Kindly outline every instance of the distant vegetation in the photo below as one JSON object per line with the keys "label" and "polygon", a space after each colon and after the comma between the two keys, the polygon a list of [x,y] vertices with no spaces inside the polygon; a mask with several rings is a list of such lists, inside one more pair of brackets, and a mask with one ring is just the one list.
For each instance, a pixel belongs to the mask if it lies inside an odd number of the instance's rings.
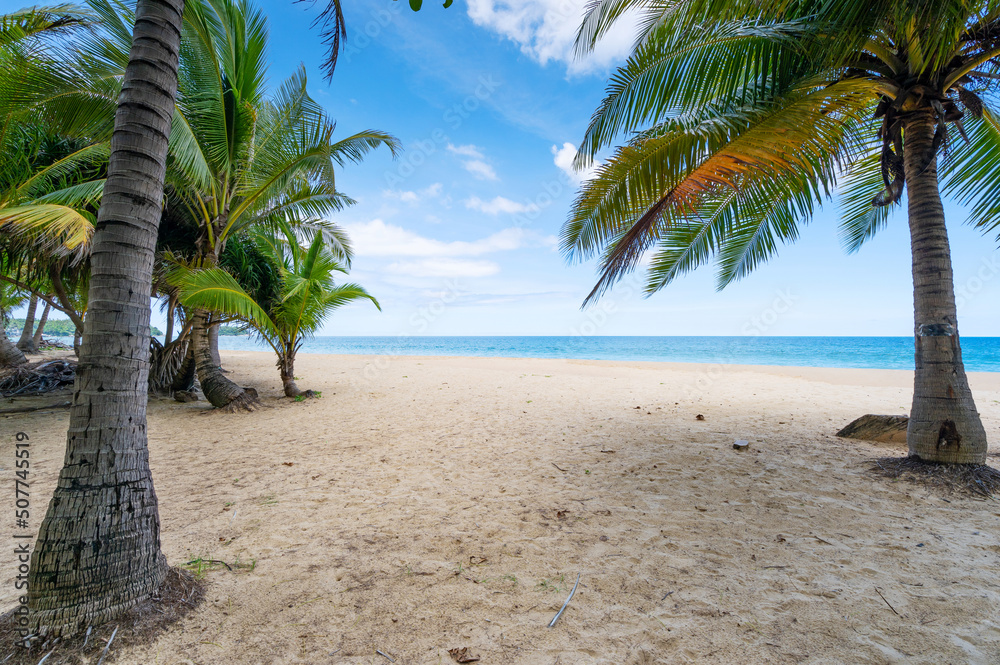
{"label": "distant vegetation", "polygon": [[[60,320],[49,319],[46,323],[43,334],[53,336],[73,336],[75,332],[75,324],[68,319]],[[8,335],[20,335],[25,323],[25,318],[12,318],[7,320],[6,329]],[[151,335],[158,336],[164,335],[162,331],[155,326],[151,328]]]}

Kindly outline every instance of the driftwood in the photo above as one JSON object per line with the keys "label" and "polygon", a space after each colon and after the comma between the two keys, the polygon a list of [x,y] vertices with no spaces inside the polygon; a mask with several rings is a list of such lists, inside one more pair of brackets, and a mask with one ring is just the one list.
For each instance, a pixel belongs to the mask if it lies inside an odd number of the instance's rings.
{"label": "driftwood", "polygon": [[908,421],[908,416],[896,416],[867,414],[850,423],[835,435],[839,437],[887,443],[896,443],[905,444]]}

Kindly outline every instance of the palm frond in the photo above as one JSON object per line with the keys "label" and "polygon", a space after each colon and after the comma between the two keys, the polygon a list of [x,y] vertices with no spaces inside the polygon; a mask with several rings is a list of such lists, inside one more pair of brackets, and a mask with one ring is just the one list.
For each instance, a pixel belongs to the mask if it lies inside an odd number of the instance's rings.
{"label": "palm frond", "polygon": [[596,297],[636,265],[644,252],[659,240],[666,229],[698,208],[703,197],[718,197],[727,189],[745,190],[765,186],[769,180],[783,180],[816,201],[830,194],[840,165],[847,163],[860,144],[857,133],[863,125],[863,113],[871,102],[864,94],[869,84],[863,80],[846,80],[827,87],[811,87],[748,109],[704,109],[705,119],[687,124],[665,123],[622,148],[597,171],[597,175],[583,187],[563,230],[562,249],[570,258],[580,260],[603,250],[601,280],[589,298]]}
{"label": "palm frond", "polygon": [[950,159],[942,160],[939,170],[943,193],[954,198],[958,202],[969,207],[968,223],[986,232],[1000,230],[1000,200],[996,197],[1000,187],[1000,116],[989,107],[984,106],[981,118],[966,117],[964,125],[969,142],[956,144]]}
{"label": "palm frond", "polygon": [[804,19],[767,25],[754,19],[701,28],[675,36],[668,33],[638,48],[625,64],[612,75],[603,100],[593,116],[577,154],[577,167],[588,167],[596,154],[623,133],[681,114],[684,109],[698,108],[719,99],[742,99],[745,104],[774,88],[767,73],[774,60],[783,57],[783,51],[801,54],[805,40],[815,35],[816,27]]}
{"label": "palm frond", "polygon": [[178,288],[179,300],[185,307],[207,310],[238,318],[253,326],[263,334],[270,335],[276,333],[274,323],[268,315],[243,289],[233,276],[224,270],[217,268],[191,270],[183,267],[177,267],[167,276],[167,281]]}
{"label": "palm frond", "polygon": [[55,257],[70,257],[73,262],[78,262],[87,254],[94,231],[96,221],[92,215],[68,206],[53,204],[31,204],[27,205],[0,208],[0,231],[19,243],[32,245],[45,254]]}
{"label": "palm frond", "polygon": [[886,226],[893,207],[885,205],[875,205],[875,201],[885,189],[880,162],[879,148],[875,147],[872,153],[852,163],[846,174],[839,195],[839,199],[842,215],[839,232],[841,242],[845,250],[851,253],[856,252],[879,231]]}

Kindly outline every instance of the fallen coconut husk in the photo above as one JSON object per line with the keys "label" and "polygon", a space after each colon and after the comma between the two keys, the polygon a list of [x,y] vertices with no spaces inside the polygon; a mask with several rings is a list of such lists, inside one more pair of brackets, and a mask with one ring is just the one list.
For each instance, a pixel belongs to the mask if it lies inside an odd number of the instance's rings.
{"label": "fallen coconut husk", "polygon": [[948,464],[925,461],[916,456],[881,458],[874,460],[870,470],[878,475],[892,479],[898,479],[917,484],[948,493],[964,493],[989,498],[1000,492],[1000,470],[985,464]]}
{"label": "fallen coconut husk", "polygon": [[866,414],[853,421],[836,433],[837,437],[888,443],[906,444],[906,437],[908,422],[908,416],[902,415],[882,415]]}

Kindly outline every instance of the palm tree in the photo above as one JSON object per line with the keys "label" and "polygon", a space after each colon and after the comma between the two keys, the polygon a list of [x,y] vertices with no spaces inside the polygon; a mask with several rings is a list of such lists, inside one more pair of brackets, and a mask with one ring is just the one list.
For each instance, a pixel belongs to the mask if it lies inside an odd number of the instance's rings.
{"label": "palm tree", "polygon": [[[181,60],[179,91],[172,143],[172,168],[168,175],[169,188],[199,231],[196,254],[184,264],[201,268],[214,268],[230,239],[260,226],[275,232],[286,227],[321,233],[343,262],[351,258],[346,239],[337,227],[319,220],[352,202],[335,187],[334,167],[361,161],[369,151],[384,145],[395,155],[399,144],[393,136],[371,129],[334,142],[334,124],[308,95],[304,67],[286,81],[268,98],[265,80],[267,49],[267,20],[245,0],[208,0],[189,7]],[[211,352],[211,327],[208,311],[198,308],[188,313],[193,322],[191,337],[201,388],[212,405],[232,411],[252,408],[257,399],[225,376]]]}
{"label": "palm tree", "polygon": [[160,549],[158,506],[148,462],[146,416],[151,277],[157,226],[160,217],[179,54],[183,0],[138,0],[131,49],[118,102],[105,183],[92,244],[89,308],[70,416],[65,465],[40,528],[30,564],[28,602],[30,627],[36,633],[54,636],[69,635],[112,618],[155,592],[164,581],[168,565]]}
{"label": "palm tree", "polygon": [[[167,155],[176,89],[184,0],[137,0],[132,38],[115,116],[107,176],[92,245],[90,308],[71,414],[65,465],[33,550],[29,580],[30,628],[47,635],[70,635],[86,625],[108,620],[149,596],[165,578],[166,563],[159,547],[159,522],[156,498],[149,470],[146,431],[146,396],[149,344],[149,296],[152,279],[153,254],[162,205]],[[330,75],[345,31],[339,0],[330,0],[320,21],[332,47],[326,70]]]}
{"label": "palm tree", "polygon": [[315,333],[332,311],[357,300],[368,299],[380,310],[377,300],[358,284],[334,284],[334,272],[347,273],[326,245],[323,237],[317,234],[308,248],[303,248],[293,241],[287,244],[288,252],[281,251],[280,246],[261,242],[262,252],[270,264],[278,268],[279,284],[273,296],[266,284],[259,286],[257,299],[248,294],[233,275],[221,268],[192,270],[181,268],[171,278],[178,285],[181,302],[189,307],[216,311],[242,321],[275,351],[284,393],[287,397],[313,397],[313,391],[301,391],[295,383],[294,364],[296,355],[305,339]]}
{"label": "palm tree", "polygon": [[630,59],[612,75],[605,99],[595,111],[580,148],[577,165],[583,168],[624,133],[630,136],[583,186],[563,230],[562,249],[574,260],[600,255],[601,277],[586,301],[597,298],[653,249],[645,292],[650,295],[682,274],[717,258],[720,288],[744,276],[798,236],[798,228],[839,187],[843,208],[842,235],[847,249],[854,250],[886,224],[892,207],[906,193],[913,262],[915,317],[915,386],[907,436],[910,454],[928,462],[984,463],[987,439],[967,381],[961,355],[950,256],[941,191],[972,207],[969,221],[985,231],[998,229],[1000,209],[994,194],[1000,175],[1000,119],[991,107],[1000,69],[1000,5],[992,1],[818,0],[763,4],[741,0],[668,1],[603,0],[591,6],[578,35],[578,49],[586,52],[629,7],[640,9],[642,31]]}
{"label": "palm tree", "polygon": [[32,343],[36,352],[41,349],[42,340],[42,336],[46,326],[50,312],[52,307],[50,303],[45,303],[42,313],[39,319],[32,338]]}

